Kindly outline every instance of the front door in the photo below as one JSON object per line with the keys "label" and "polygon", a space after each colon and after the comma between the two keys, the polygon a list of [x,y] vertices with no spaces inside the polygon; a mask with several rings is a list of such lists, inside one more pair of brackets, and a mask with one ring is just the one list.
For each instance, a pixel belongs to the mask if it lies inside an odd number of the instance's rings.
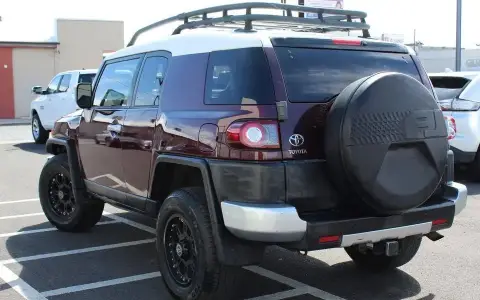
{"label": "front door", "polygon": [[123,128],[124,140],[122,144],[123,150],[123,166],[125,173],[125,180],[129,195],[126,197],[129,204],[141,210],[145,210],[145,205],[149,190],[149,178],[152,165],[153,151],[152,147],[154,138],[156,120],[158,115],[161,93],[161,89],[167,68],[167,64],[168,60],[165,54],[159,53],[151,53],[146,56],[140,72],[136,90],[133,98],[134,100],[126,115]]}
{"label": "front door", "polygon": [[51,104],[49,104],[53,107],[52,114],[53,123],[60,118],[75,111],[76,109],[76,103],[74,100],[74,91],[71,90],[77,86],[71,83],[73,79],[71,73],[65,73],[62,77],[58,88],[58,92],[56,93],[54,98],[51,99]]}
{"label": "front door", "polygon": [[127,192],[122,164],[123,126],[127,108],[130,101],[138,67],[141,59],[138,55],[130,58],[109,61],[104,64],[100,75],[94,87],[93,98],[93,107],[89,110],[85,110],[83,119],[78,131],[79,152],[88,187],[91,190],[114,200],[125,203]]}

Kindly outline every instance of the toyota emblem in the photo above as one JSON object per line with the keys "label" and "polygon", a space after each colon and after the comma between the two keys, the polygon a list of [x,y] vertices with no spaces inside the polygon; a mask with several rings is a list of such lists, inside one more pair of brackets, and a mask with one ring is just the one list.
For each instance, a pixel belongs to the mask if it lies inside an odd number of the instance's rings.
{"label": "toyota emblem", "polygon": [[293,146],[298,147],[302,145],[303,145],[304,141],[304,137],[302,135],[298,134],[293,134],[289,139],[289,143]]}

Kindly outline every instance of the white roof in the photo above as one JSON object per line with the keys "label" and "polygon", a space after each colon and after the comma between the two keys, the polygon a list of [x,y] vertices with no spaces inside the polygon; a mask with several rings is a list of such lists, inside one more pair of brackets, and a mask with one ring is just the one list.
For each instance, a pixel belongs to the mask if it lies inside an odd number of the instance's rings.
{"label": "white roof", "polygon": [[480,71],[462,71],[458,72],[447,72],[429,73],[428,76],[431,77],[461,77],[469,79],[472,79],[480,75]]}
{"label": "white roof", "polygon": [[[232,30],[196,29],[194,30],[186,31],[176,35],[171,35],[160,38],[152,42],[130,46],[113,53],[106,56],[106,60],[142,53],[163,50],[172,53],[172,56],[178,56],[191,54],[204,53],[221,50],[256,47],[271,47],[271,43],[270,38],[279,37],[302,37],[322,39],[327,39],[335,36],[347,39],[351,37],[340,35],[336,33],[325,34],[296,32],[289,30],[281,30],[275,31],[271,30],[267,30],[252,32],[235,32]],[[370,42],[375,42],[375,40],[367,40]],[[360,39],[352,37],[352,39]]]}

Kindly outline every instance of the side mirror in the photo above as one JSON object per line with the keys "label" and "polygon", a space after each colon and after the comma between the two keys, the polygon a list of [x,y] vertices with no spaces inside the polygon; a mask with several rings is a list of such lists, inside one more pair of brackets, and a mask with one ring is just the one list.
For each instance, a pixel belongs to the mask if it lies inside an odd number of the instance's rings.
{"label": "side mirror", "polygon": [[92,107],[93,106],[92,99],[92,87],[90,83],[79,83],[76,88],[76,100],[78,107],[79,107],[83,109],[88,109]]}
{"label": "side mirror", "polygon": [[159,85],[162,85],[164,81],[164,77],[163,73],[159,72],[160,73],[157,73],[156,77],[159,83]]}
{"label": "side mirror", "polygon": [[41,86],[36,86],[32,87],[32,93],[41,95],[42,93],[43,95],[43,90]]}

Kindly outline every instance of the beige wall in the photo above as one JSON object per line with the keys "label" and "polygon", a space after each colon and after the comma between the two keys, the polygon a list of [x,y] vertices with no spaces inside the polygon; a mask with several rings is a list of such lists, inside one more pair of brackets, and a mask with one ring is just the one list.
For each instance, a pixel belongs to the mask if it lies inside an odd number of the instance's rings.
{"label": "beige wall", "polygon": [[48,84],[55,74],[54,67],[55,69],[54,63],[55,49],[29,48],[13,48],[13,63],[14,93],[15,117],[24,117],[29,116],[29,110],[31,101],[37,96],[31,93],[31,88],[36,85],[39,85],[45,88]]}
{"label": "beige wall", "polygon": [[97,69],[100,65],[103,59],[103,53],[118,50],[124,47],[124,28],[123,21],[78,20],[69,20],[59,19],[57,22],[57,38],[60,44],[58,48],[59,52],[58,57],[58,63],[56,71],[60,72],[77,69]]}
{"label": "beige wall", "polygon": [[32,86],[39,85],[45,88],[52,78],[60,72],[79,69],[98,69],[103,59],[103,53],[119,50],[124,47],[124,25],[122,21],[81,20],[59,19],[56,24],[57,40],[59,44],[56,49],[34,48],[13,48],[13,57],[14,94],[15,112],[15,118],[29,116],[30,103],[35,97],[31,92]]}

